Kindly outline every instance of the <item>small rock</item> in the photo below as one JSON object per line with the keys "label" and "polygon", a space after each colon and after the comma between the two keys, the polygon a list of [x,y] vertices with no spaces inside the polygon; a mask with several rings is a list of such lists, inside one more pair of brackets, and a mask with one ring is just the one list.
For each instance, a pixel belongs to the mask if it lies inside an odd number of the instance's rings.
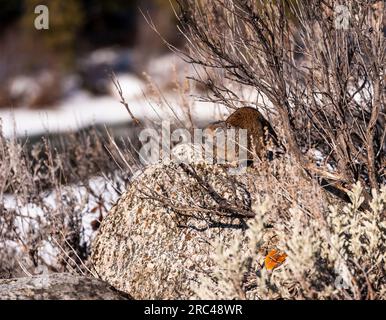
{"label": "small rock", "polygon": [[123,300],[130,299],[129,295],[121,293],[112,288],[109,284],[95,278],[88,277],[64,273],[52,274],[29,277],[9,279],[0,280],[0,300]]}

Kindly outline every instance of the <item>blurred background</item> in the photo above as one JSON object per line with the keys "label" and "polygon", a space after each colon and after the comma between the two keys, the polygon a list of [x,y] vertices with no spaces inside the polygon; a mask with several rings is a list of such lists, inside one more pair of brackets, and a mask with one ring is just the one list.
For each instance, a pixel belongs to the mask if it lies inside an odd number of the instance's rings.
{"label": "blurred background", "polygon": [[[56,0],[43,1],[39,0],[0,0],[0,115],[5,136],[9,135],[16,130],[20,134],[28,131],[32,133],[47,129],[48,125],[53,131],[58,127],[69,125],[74,119],[66,119],[68,113],[78,113],[78,121],[97,121],[102,117],[122,120],[123,112],[110,77],[111,72],[115,73],[121,84],[124,95],[128,100],[143,97],[146,87],[146,83],[150,78],[163,90],[170,90],[173,70],[178,73],[181,61],[167,49],[161,38],[152,30],[143,15],[150,17],[163,37],[178,48],[183,45],[182,37],[177,32],[177,21],[172,6],[175,2],[167,0]],[[37,30],[34,25],[37,15],[34,8],[41,3],[49,8],[49,30]],[[120,110],[114,116],[107,108]],[[46,120],[46,124],[41,123],[42,118]]]}

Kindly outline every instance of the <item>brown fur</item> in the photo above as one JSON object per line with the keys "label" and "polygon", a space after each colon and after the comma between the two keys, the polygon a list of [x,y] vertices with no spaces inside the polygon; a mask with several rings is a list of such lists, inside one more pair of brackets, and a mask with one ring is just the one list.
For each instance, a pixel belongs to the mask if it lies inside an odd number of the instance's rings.
{"label": "brown fur", "polygon": [[267,146],[270,142],[277,147],[278,145],[277,135],[270,124],[257,109],[250,107],[244,107],[238,109],[233,113],[224,121],[219,121],[209,124],[206,129],[214,133],[216,129],[222,129],[224,130],[232,127],[238,129],[246,129],[248,136],[248,160],[253,160],[255,154],[261,159],[267,158]]}

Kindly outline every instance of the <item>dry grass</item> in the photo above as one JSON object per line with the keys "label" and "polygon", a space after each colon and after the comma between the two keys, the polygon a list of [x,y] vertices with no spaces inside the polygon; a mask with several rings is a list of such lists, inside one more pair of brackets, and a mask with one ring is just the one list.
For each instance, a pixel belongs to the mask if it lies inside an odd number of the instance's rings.
{"label": "dry grass", "polygon": [[[188,0],[178,1],[180,10],[179,19],[181,31],[187,41],[187,51],[169,46],[180,53],[187,61],[201,70],[195,78],[208,89],[207,100],[214,102],[219,102],[233,109],[245,106],[254,106],[276,120],[272,124],[293,157],[307,171],[316,177],[321,177],[347,194],[347,186],[359,181],[364,185],[365,206],[370,202],[372,188],[378,190],[385,181],[384,171],[386,148],[384,80],[385,54],[385,37],[383,32],[384,2],[378,0],[365,2],[357,0],[353,1],[315,0],[305,2],[284,0],[275,1],[233,0]],[[337,4],[345,6],[350,15],[349,26],[340,26],[337,11]],[[315,147],[323,154],[325,164],[317,166],[305,156]],[[244,92],[255,92],[255,99],[245,99]]]}
{"label": "dry grass", "polygon": [[[119,169],[124,163],[112,160],[112,155],[118,160],[116,143],[93,128],[76,133],[70,133],[57,137],[47,137],[32,145],[12,139],[5,139],[0,133],[0,277],[13,277],[22,275],[39,274],[43,272],[88,272],[85,262],[89,255],[93,229],[95,229],[114,201],[125,188],[129,178],[129,173]],[[130,163],[131,159],[125,159],[125,163]]]}
{"label": "dry grass", "polygon": [[[246,247],[244,237],[235,237],[232,246],[225,246],[221,243],[215,243],[217,270],[210,274],[203,274],[196,289],[197,297],[204,299],[355,299],[386,299],[385,267],[386,227],[386,190],[384,186],[379,193],[373,191],[373,198],[370,205],[372,210],[363,212],[359,208],[364,199],[361,196],[362,188],[358,182],[350,193],[351,204],[337,203],[333,205],[321,205],[317,202],[325,202],[320,193],[300,185],[296,186],[299,193],[310,192],[303,200],[310,200],[305,205],[295,201],[288,201],[286,205],[278,205],[277,199],[284,198],[279,194],[265,196],[257,195],[258,200],[254,208],[257,217],[248,221],[247,238],[248,242]],[[264,259],[267,253],[274,248],[284,252],[288,255],[285,263],[272,271],[265,268]],[[280,185],[284,186],[285,182],[281,180]]]}

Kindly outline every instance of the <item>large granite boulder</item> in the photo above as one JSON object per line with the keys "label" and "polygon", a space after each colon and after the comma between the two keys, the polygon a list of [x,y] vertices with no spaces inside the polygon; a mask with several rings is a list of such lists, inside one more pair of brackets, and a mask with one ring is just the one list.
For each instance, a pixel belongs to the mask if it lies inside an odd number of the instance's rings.
{"label": "large granite boulder", "polygon": [[130,299],[129,295],[119,292],[103,281],[93,278],[64,273],[58,274],[42,275],[38,276],[0,280],[0,300],[121,300]]}
{"label": "large granite boulder", "polygon": [[189,165],[171,162],[152,165],[136,178],[126,193],[122,196],[103,221],[93,245],[91,263],[100,277],[118,289],[131,294],[136,299],[179,299],[194,298],[194,288],[197,283],[198,275],[204,272],[210,272],[214,265],[215,243],[221,242],[226,245],[231,245],[235,236],[242,237],[246,226],[246,219],[253,216],[251,194],[249,190],[248,174],[236,175],[230,173],[231,165],[222,164],[209,165],[203,162]]}

